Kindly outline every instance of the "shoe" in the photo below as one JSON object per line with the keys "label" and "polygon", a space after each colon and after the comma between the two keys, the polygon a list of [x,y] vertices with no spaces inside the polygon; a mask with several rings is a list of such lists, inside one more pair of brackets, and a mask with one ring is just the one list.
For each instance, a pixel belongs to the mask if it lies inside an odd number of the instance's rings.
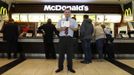
{"label": "shoe", "polygon": [[81,63],[83,63],[88,64],[93,62],[91,61],[81,61]]}
{"label": "shoe", "polygon": [[75,70],[71,69],[69,69],[67,70],[73,73],[75,73]]}
{"label": "shoe", "polygon": [[64,69],[57,69],[55,72],[57,73],[62,71]]}

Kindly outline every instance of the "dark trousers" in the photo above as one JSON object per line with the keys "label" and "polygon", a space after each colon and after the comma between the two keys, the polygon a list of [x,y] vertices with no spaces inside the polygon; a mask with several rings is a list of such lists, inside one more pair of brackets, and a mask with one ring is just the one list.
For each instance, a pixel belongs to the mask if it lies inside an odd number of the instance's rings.
{"label": "dark trousers", "polygon": [[111,35],[106,34],[107,39],[106,37],[105,50],[105,54],[108,58],[109,59],[114,59],[114,47],[113,40],[114,40]]}
{"label": "dark trousers", "polygon": [[59,43],[60,47],[59,52],[59,56],[58,65],[59,69],[63,69],[63,65],[65,57],[65,52],[67,55],[67,65],[68,69],[72,69],[73,64],[72,63],[73,49],[73,38],[71,37],[60,37],[60,42]]}
{"label": "dark trousers", "polygon": [[82,48],[85,56],[84,61],[91,61],[92,56],[91,49],[91,40],[89,39],[86,39],[82,40]]}
{"label": "dark trousers", "polygon": [[56,58],[56,54],[54,46],[53,40],[49,40],[49,43],[48,41],[47,43],[48,39],[47,41],[44,41],[45,54],[47,59],[51,58],[54,59]]}
{"label": "dark trousers", "polygon": [[99,55],[99,59],[103,59],[103,51],[104,43],[105,39],[103,38],[96,40],[96,45]]}
{"label": "dark trousers", "polygon": [[11,53],[14,53],[13,57],[16,58],[17,56],[17,49],[18,47],[17,42],[15,42],[7,41],[7,52],[8,58],[11,58]]}

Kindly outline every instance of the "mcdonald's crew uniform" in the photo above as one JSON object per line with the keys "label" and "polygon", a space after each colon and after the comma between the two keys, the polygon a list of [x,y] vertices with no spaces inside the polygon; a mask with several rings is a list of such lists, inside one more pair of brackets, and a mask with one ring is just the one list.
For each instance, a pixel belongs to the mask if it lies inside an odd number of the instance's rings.
{"label": "mcdonald's crew uniform", "polygon": [[[67,56],[67,65],[68,69],[72,69],[73,65],[72,63],[73,49],[73,37],[74,31],[68,27],[68,32],[66,35],[66,31],[61,31],[59,34],[60,38],[59,45],[60,45],[59,54],[58,67],[59,69],[63,69],[63,64],[65,57],[64,56],[66,52]],[[78,26],[77,22],[73,19],[70,17],[69,16],[68,20],[70,24],[70,27],[73,28],[77,28]],[[66,21],[68,19],[64,18],[60,20],[57,25],[56,28],[61,28],[62,26],[62,22]]]}

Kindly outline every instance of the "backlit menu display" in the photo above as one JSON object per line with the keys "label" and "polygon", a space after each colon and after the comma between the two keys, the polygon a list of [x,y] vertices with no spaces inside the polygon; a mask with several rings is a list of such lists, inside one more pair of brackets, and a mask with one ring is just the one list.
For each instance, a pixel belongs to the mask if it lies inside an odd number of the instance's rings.
{"label": "backlit menu display", "polygon": [[97,15],[96,21],[99,22],[104,22],[104,15]]}
{"label": "backlit menu display", "polygon": [[28,22],[28,14],[20,14],[20,21],[23,22]]}
{"label": "backlit menu display", "polygon": [[29,22],[44,22],[44,14],[29,14],[28,17]]}
{"label": "backlit menu display", "polygon": [[105,15],[105,19],[104,22],[108,22],[119,23],[121,19],[121,15]]}
{"label": "backlit menu display", "polygon": [[14,21],[20,21],[20,14],[12,14],[12,19],[14,19]]}
{"label": "backlit menu display", "polygon": [[45,17],[45,21],[46,23],[48,19],[51,19],[53,23],[54,22],[58,22],[61,18],[62,16],[58,14],[46,14]]}

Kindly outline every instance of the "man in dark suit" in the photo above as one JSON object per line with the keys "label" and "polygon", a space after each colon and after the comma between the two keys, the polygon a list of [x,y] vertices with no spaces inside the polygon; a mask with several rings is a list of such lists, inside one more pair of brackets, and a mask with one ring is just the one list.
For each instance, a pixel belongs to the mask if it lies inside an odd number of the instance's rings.
{"label": "man in dark suit", "polygon": [[53,35],[54,31],[56,35],[59,36],[59,32],[57,31],[55,27],[52,23],[51,19],[48,19],[47,23],[45,24],[44,24],[38,28],[40,32],[41,31],[44,35],[43,36],[44,45],[45,51],[46,59],[56,59],[56,54],[53,41],[53,37],[54,33]]}
{"label": "man in dark suit", "polygon": [[7,45],[7,51],[8,59],[12,58],[11,57],[11,53],[14,53],[13,57],[16,58],[17,56],[17,48],[18,46],[17,45],[19,32],[18,31],[18,25],[15,24],[13,19],[10,19],[9,22],[4,25],[3,30],[3,40],[5,40]]}

